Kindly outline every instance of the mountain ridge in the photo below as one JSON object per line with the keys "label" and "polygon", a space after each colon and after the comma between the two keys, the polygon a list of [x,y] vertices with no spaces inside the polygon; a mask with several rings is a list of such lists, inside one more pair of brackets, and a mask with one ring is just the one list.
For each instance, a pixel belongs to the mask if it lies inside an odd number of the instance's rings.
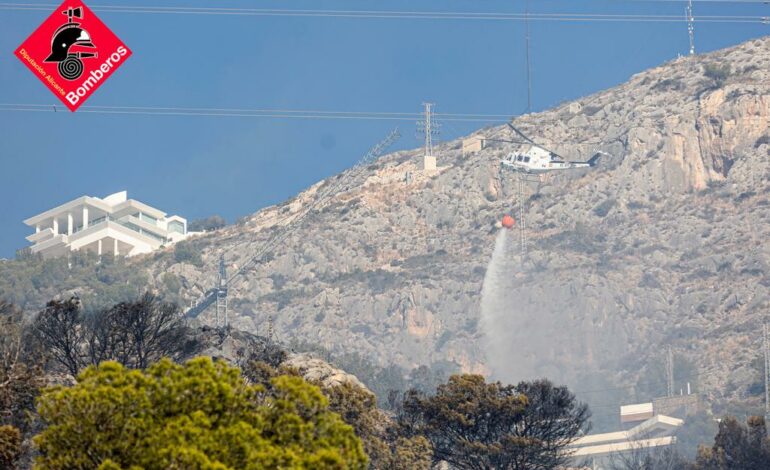
{"label": "mountain ridge", "polygon": [[[633,386],[623,399],[649,399],[666,388],[639,385],[659,381],[664,347],[671,346],[685,373],[678,382],[695,375],[696,390],[716,400],[738,400],[756,405],[756,358],[759,326],[770,305],[770,249],[761,242],[770,235],[770,132],[770,36],[712,53],[679,59],[632,76],[626,83],[542,112],[516,117],[512,123],[534,140],[571,159],[582,160],[598,149],[611,154],[595,169],[560,174],[527,186],[525,200],[518,201],[515,176],[500,172],[498,160],[516,147],[492,140],[511,140],[511,131],[506,125],[483,128],[467,136],[487,138],[488,148],[463,157],[460,139],[437,145],[439,170],[425,173],[418,169],[419,149],[389,153],[369,166],[319,211],[310,213],[300,228],[230,288],[230,321],[236,329],[264,334],[272,327],[278,340],[311,342],[336,353],[357,352],[380,364],[395,363],[405,367],[451,362],[466,372],[492,373],[509,381],[543,375],[579,388]],[[172,249],[128,263],[146,273],[150,285],[165,291],[172,275],[180,284],[176,296],[184,305],[194,301],[215,285],[219,256],[224,253],[230,271],[243,266],[284,223],[303,211],[325,187],[350,174],[350,170],[318,182],[285,203],[265,208],[236,224],[186,242],[201,253],[203,267],[175,260]],[[505,355],[511,370],[492,370],[480,326],[480,290],[503,213],[517,214],[524,203],[529,249],[506,288],[511,300],[510,314],[498,330],[510,333],[510,349]],[[202,323],[213,323],[213,308],[199,317]]]}

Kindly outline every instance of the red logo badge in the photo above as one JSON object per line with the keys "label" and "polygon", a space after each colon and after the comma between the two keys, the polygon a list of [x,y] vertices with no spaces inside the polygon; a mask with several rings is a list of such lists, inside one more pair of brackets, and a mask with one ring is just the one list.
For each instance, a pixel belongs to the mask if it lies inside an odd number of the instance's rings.
{"label": "red logo badge", "polygon": [[94,13],[79,0],[67,0],[15,51],[15,55],[73,112],[119,67],[130,57],[131,51]]}

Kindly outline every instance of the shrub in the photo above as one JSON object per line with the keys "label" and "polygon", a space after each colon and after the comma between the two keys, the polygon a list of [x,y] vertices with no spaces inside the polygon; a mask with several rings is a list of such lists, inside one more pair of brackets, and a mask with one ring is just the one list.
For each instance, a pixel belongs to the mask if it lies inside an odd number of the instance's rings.
{"label": "shrub", "polygon": [[713,80],[715,87],[721,87],[730,75],[731,73],[731,68],[729,64],[721,65],[713,63],[709,63],[704,66],[704,76],[712,80]]}
{"label": "shrub", "polygon": [[174,274],[169,272],[165,272],[162,277],[162,281],[167,291],[176,295],[180,290],[182,286],[180,281],[178,277]]}
{"label": "shrub", "polygon": [[188,231],[196,232],[207,231],[213,231],[226,226],[226,222],[224,218],[218,215],[213,215],[206,218],[193,220],[188,226]]}
{"label": "shrub", "polygon": [[654,90],[662,91],[671,90],[681,90],[685,88],[683,83],[679,79],[673,78],[668,78],[670,79],[665,79],[658,82],[651,88]]}
{"label": "shrub", "polygon": [[607,199],[593,209],[594,214],[602,218],[607,216],[611,209],[615,206],[616,200],[614,199]]}
{"label": "shrub", "polygon": [[34,439],[41,453],[36,462],[37,469],[81,468],[273,468],[364,469],[368,463],[361,442],[350,426],[328,408],[328,401],[318,388],[298,377],[278,376],[270,380],[271,388],[247,384],[237,368],[206,358],[196,358],[181,366],[165,359],[142,371],[131,371],[114,362],[108,362],[86,369],[78,378],[78,384],[70,388],[54,387],[41,396],[38,407],[41,417],[50,425]]}
{"label": "shrub", "polygon": [[16,427],[5,425],[0,427],[0,468],[9,469],[14,468],[14,463],[20,455],[22,450],[21,446],[22,442],[21,433]]}
{"label": "shrub", "polygon": [[191,243],[183,241],[176,244],[174,254],[175,261],[181,263],[188,263],[198,267],[203,267],[203,261],[199,252]]}

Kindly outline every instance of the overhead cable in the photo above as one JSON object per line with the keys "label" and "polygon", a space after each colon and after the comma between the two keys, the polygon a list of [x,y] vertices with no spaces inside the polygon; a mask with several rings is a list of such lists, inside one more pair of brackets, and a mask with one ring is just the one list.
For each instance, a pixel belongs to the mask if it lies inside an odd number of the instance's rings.
{"label": "overhead cable", "polygon": [[[412,121],[421,117],[420,113],[372,112],[274,109],[203,108],[171,107],[140,107],[118,106],[83,106],[78,109],[78,113],[139,115],[170,116],[238,117],[293,119],[332,119]],[[442,113],[437,115],[442,121],[473,122],[500,122],[510,120],[512,116],[504,114],[464,114]],[[60,105],[17,103],[0,103],[0,111],[15,112],[63,112],[67,109]]]}
{"label": "overhead cable", "polygon": [[[512,13],[484,12],[361,10],[277,9],[255,8],[246,8],[163,6],[103,5],[91,5],[93,11],[119,13],[197,15],[308,17],[390,19],[472,20],[493,21],[528,21],[583,22],[684,22],[688,20],[682,15],[609,14],[593,13]],[[767,22],[767,17],[757,16],[714,15],[702,15],[695,18],[697,22],[726,23],[760,23]],[[7,3],[0,3],[0,10],[33,11],[48,11],[58,6],[53,4]]]}

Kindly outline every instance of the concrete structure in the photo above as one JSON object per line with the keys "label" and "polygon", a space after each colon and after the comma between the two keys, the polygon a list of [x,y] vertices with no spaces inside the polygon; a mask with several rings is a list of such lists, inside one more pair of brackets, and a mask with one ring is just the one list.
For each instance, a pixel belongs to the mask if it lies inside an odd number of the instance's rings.
{"label": "concrete structure", "polygon": [[484,138],[480,136],[468,138],[462,141],[462,152],[463,156],[471,155],[482,150],[486,147],[486,143]]}
{"label": "concrete structure", "polygon": [[435,156],[425,155],[423,158],[422,163],[420,169],[423,171],[431,171],[437,169],[437,161]]}
{"label": "concrete structure", "polygon": [[595,470],[601,470],[607,468],[618,454],[646,452],[654,449],[671,445],[675,442],[674,434],[678,428],[684,424],[683,420],[663,415],[657,415],[628,430],[583,436],[571,444],[568,449],[573,459],[573,465],[591,468]]}
{"label": "concrete structure", "polygon": [[138,201],[127,198],[127,191],[122,191],[103,198],[84,196],[25,220],[25,224],[35,229],[35,233],[26,238],[34,244],[30,247],[32,253],[39,253],[45,257],[53,257],[65,255],[71,251],[84,250],[93,252],[99,255],[130,256],[151,252],[161,247],[184,239],[188,236],[186,219],[178,216],[170,216],[159,210]]}
{"label": "concrete structure", "polygon": [[620,411],[620,415],[621,423],[644,421],[654,416],[655,413],[653,403],[648,403],[625,405],[621,406]]}
{"label": "concrete structure", "polygon": [[695,394],[685,394],[668,397],[664,397],[653,400],[653,406],[655,414],[662,414],[677,417],[684,417],[696,414],[702,409],[702,405],[699,395]]}

